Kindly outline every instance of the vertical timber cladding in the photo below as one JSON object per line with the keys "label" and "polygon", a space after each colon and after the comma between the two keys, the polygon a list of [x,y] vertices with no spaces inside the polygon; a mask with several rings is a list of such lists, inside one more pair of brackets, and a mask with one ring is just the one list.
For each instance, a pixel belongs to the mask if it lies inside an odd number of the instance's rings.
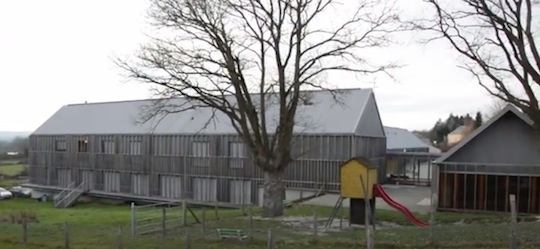
{"label": "vertical timber cladding", "polygon": [[136,195],[147,196],[149,196],[149,183],[150,183],[149,179],[149,175],[147,174],[132,173],[131,176],[131,192]]}
{"label": "vertical timber cladding", "polygon": [[84,189],[87,190],[91,190],[95,189],[95,175],[93,170],[85,169],[83,169],[78,172],[80,172],[80,176],[81,182],[85,183],[84,184]]}
{"label": "vertical timber cladding", "polygon": [[103,178],[104,184],[104,190],[105,192],[116,193],[120,192],[120,173],[116,172],[108,171],[104,171],[103,174],[104,180]]}
{"label": "vertical timber cladding", "polygon": [[229,183],[230,189],[230,193],[229,198],[231,203],[240,205],[244,205],[251,204],[252,196],[252,182],[249,180],[231,180]]}
{"label": "vertical timber cladding", "polygon": [[165,198],[174,199],[178,199],[182,198],[182,188],[183,184],[181,176],[162,175],[161,174],[159,178],[160,186],[160,196]]}
{"label": "vertical timber cladding", "polygon": [[67,187],[71,184],[72,180],[71,175],[71,169],[61,168],[56,170],[58,182],[58,186],[61,187]]}
{"label": "vertical timber cladding", "polygon": [[213,202],[217,201],[217,179],[209,178],[194,178],[192,179],[193,189],[193,199],[197,201],[209,202]]}

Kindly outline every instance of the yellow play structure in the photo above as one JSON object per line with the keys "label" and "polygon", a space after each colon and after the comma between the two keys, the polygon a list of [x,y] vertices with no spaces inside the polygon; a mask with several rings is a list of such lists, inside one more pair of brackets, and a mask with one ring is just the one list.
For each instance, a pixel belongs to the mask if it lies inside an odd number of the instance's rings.
{"label": "yellow play structure", "polygon": [[[373,185],[377,183],[377,167],[373,165],[367,160],[363,158],[352,158],[342,164],[340,168],[340,196],[344,198],[363,199],[373,199]],[[364,193],[363,189],[367,186],[366,193],[367,191],[367,197]],[[362,180],[365,181],[363,187],[360,179],[364,179]]]}
{"label": "yellow play structure", "polygon": [[370,210],[369,223],[373,223],[372,217],[374,217],[375,203],[375,198],[379,197],[392,207],[400,211],[414,224],[420,227],[427,227],[431,225],[422,221],[415,217],[409,209],[392,199],[384,189],[378,183],[378,167],[372,164],[368,159],[357,157],[344,162],[340,167],[340,196],[328,221],[326,227],[330,226],[334,218],[341,208],[344,200],[348,198],[350,201],[350,224],[366,224],[366,210]]}
{"label": "yellow play structure", "polygon": [[370,203],[372,214],[375,206],[375,198],[374,187],[378,182],[378,168],[367,159],[360,157],[355,157],[344,162],[340,167],[340,196],[335,205],[331,216],[326,225],[327,227],[330,226],[334,219],[342,208],[344,199],[350,199],[350,213],[349,215],[351,224],[365,224],[365,219],[366,201]]}

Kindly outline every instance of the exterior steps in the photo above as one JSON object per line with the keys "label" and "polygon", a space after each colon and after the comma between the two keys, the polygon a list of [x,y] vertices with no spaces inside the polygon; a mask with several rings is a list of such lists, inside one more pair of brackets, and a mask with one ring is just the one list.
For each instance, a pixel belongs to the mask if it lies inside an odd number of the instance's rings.
{"label": "exterior steps", "polygon": [[76,182],[73,182],[70,184],[58,194],[54,197],[54,206],[57,208],[65,208],[69,207],[75,203],[78,199],[85,191],[84,187],[85,185],[83,181],[80,185],[76,185]]}

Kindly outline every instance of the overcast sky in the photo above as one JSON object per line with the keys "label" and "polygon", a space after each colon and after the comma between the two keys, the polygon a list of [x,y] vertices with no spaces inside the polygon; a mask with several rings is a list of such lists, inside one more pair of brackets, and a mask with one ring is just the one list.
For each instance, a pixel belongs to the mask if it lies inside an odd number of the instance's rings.
{"label": "overcast sky", "polygon": [[[146,23],[144,17],[147,5],[147,0],[48,0],[26,0],[22,1],[0,1],[0,127],[0,131],[33,131],[63,105],[73,103],[109,101],[146,98],[151,95],[143,85],[124,82],[119,70],[111,62],[112,57],[131,53],[143,40]],[[458,62],[455,54],[443,42],[427,46],[418,44],[408,38],[402,38],[402,46],[391,49],[388,54],[407,66],[395,72],[398,82],[379,80],[374,84],[367,80],[328,78],[329,83],[343,87],[374,87],[384,125],[413,129],[426,129],[432,127],[437,119],[444,118],[450,113],[472,113],[485,108],[492,100],[474,81],[467,73],[457,68]],[[407,0],[408,8],[415,9],[413,1]]]}

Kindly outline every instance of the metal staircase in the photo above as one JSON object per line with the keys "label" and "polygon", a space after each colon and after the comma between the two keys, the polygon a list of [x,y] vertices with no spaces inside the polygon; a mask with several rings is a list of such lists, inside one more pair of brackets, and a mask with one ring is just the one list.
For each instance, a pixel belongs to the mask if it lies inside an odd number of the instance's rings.
{"label": "metal staircase", "polygon": [[64,189],[58,194],[54,197],[54,206],[57,208],[66,208],[72,205],[85,191],[85,184],[86,183],[82,182],[78,185],[76,185],[76,182],[72,182]]}

